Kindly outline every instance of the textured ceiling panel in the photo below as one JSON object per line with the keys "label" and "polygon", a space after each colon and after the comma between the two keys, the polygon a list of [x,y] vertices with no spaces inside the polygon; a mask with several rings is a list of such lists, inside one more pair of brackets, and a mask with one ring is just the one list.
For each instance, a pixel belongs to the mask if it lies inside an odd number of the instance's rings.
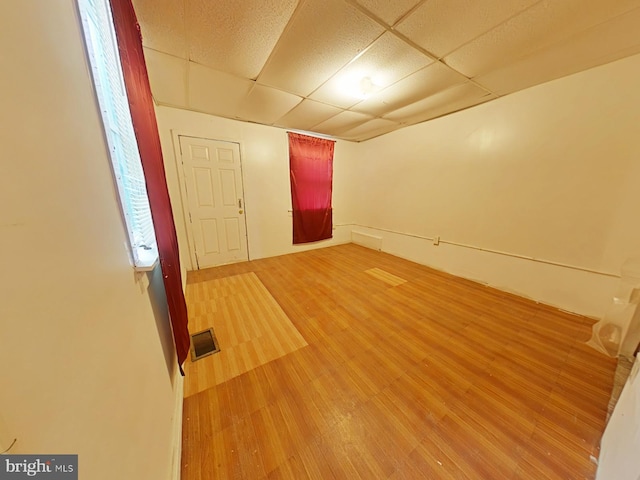
{"label": "textured ceiling panel", "polygon": [[[391,33],[387,32],[378,39],[359,57],[341,70],[326,83],[310,96],[313,99],[344,108],[348,108],[366,98],[367,93],[363,87],[367,87],[373,91],[383,89],[403,78],[433,62],[433,60],[405,43]],[[363,81],[368,83],[363,86]]]}
{"label": "textured ceiling panel", "polygon": [[142,34],[144,46],[180,57],[187,58],[187,44],[184,14],[184,0],[132,0],[138,21],[144,27]]}
{"label": "textured ceiling panel", "polygon": [[371,117],[357,112],[343,111],[337,115],[313,127],[313,131],[314,131],[329,135],[340,135],[340,133],[351,129],[372,119]]}
{"label": "textured ceiling panel", "polygon": [[244,101],[241,107],[240,113],[240,117],[244,119],[259,123],[268,124],[272,124],[284,115],[302,101],[301,97],[269,87],[256,84]]}
{"label": "textured ceiling panel", "polygon": [[144,54],[153,96],[157,103],[185,108],[188,106],[187,95],[187,60],[169,55],[146,48],[144,48]]}
{"label": "textured ceiling panel", "polygon": [[474,77],[493,69],[509,64],[535,51],[567,39],[581,31],[604,22],[618,15],[640,6],[640,0],[591,1],[577,0],[544,0],[475,40],[445,58],[446,63],[469,77]]}
{"label": "textured ceiling panel", "polygon": [[[361,140],[394,127],[380,117],[405,125],[430,119],[550,80],[640,52],[640,0],[133,0],[140,25],[154,99],[159,103],[217,115]],[[436,62],[425,51],[442,58]]]}
{"label": "textured ceiling panel", "polygon": [[572,37],[569,41],[551,49],[546,49],[529,56],[515,63],[477,78],[477,82],[500,95],[511,93],[535,85],[640,52],[640,35],[637,30],[640,25],[640,8]]}
{"label": "textured ceiling panel", "polygon": [[352,110],[378,116],[405,106],[457,84],[464,83],[468,79],[440,62],[436,62],[417,72],[375,95],[354,106]]}
{"label": "textured ceiling panel", "polygon": [[259,83],[268,85],[300,95],[307,96],[366,48],[383,32],[383,28],[354,7],[341,0],[322,0],[303,3],[282,36],[264,70],[258,79]]}
{"label": "textured ceiling panel", "polygon": [[343,111],[336,107],[313,101],[314,100],[305,99],[288,113],[274,123],[281,127],[305,130],[309,130],[314,126]]}
{"label": "textured ceiling panel", "polygon": [[391,26],[395,24],[402,16],[420,2],[420,0],[357,0],[357,3],[364,7],[376,16]]}
{"label": "textured ceiling panel", "polygon": [[506,20],[512,16],[533,4],[539,0],[429,0],[421,6],[396,26],[397,30],[419,45],[438,57],[443,56]]}
{"label": "textured ceiling panel", "polygon": [[341,134],[342,137],[350,140],[359,141],[381,135],[397,129],[401,127],[399,123],[384,119],[374,119],[349,130],[345,131]]}
{"label": "textured ceiling panel", "polygon": [[473,105],[486,101],[493,98],[490,94],[481,88],[469,83],[458,85],[438,93],[413,104],[407,106],[385,115],[385,118],[401,123],[412,124],[429,119]]}
{"label": "textured ceiling panel", "polygon": [[229,118],[238,118],[240,110],[240,105],[249,93],[255,82],[237,77],[190,62],[188,74],[189,86],[189,107],[194,110],[201,111]]}
{"label": "textured ceiling panel", "polygon": [[189,43],[190,60],[229,73],[254,80],[258,75],[290,18],[297,4],[297,0],[187,0],[186,21]]}

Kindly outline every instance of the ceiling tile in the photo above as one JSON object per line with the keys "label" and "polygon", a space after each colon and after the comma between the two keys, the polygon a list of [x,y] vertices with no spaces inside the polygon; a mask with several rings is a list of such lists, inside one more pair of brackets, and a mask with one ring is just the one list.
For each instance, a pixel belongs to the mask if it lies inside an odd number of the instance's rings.
{"label": "ceiling tile", "polygon": [[402,127],[399,123],[383,119],[373,119],[361,125],[340,134],[341,138],[349,140],[360,141],[384,134]]}
{"label": "ceiling tile", "polygon": [[140,25],[144,46],[187,59],[187,45],[184,14],[184,0],[132,0],[138,21]]}
{"label": "ceiling tile", "polygon": [[515,63],[477,78],[477,82],[500,95],[506,94],[606,63],[640,52],[640,36],[637,31],[640,24],[640,8],[574,36],[560,45],[538,52]]}
{"label": "ceiling tile", "polygon": [[305,99],[294,108],[281,118],[276,121],[275,124],[282,127],[304,130],[308,130],[315,125],[343,111],[336,107],[313,101],[314,100]]}
{"label": "ceiling tile", "polygon": [[313,93],[310,97],[316,100],[343,108],[348,108],[364,99],[366,95],[360,82],[369,78],[369,86],[374,89],[383,89],[403,78],[433,62],[433,60],[411,47],[391,33],[387,32],[379,38],[359,57],[341,70],[326,83]]}
{"label": "ceiling tile", "polygon": [[325,134],[338,136],[342,132],[349,130],[372,119],[372,117],[356,112],[344,111],[313,127],[313,131]]}
{"label": "ceiling tile", "polygon": [[255,122],[270,125],[287,113],[303,100],[301,97],[269,87],[256,84],[249,94],[242,103],[240,113],[241,118]]}
{"label": "ceiling tile", "polygon": [[298,2],[297,0],[187,0],[186,21],[188,36],[190,60],[245,78],[255,79],[259,73],[293,13]]}
{"label": "ceiling tile", "polygon": [[355,7],[340,0],[323,0],[303,3],[280,39],[271,58],[258,78],[258,82],[300,95],[307,96],[372,43],[383,31],[383,27],[373,21]]}
{"label": "ceiling tile", "polygon": [[539,0],[429,0],[421,6],[396,26],[397,30],[428,51],[438,57],[442,57],[460,46],[482,34]]}
{"label": "ceiling tile", "polygon": [[157,103],[185,108],[188,104],[187,97],[187,60],[150,49],[144,47],[144,55],[153,96]]}
{"label": "ceiling tile", "polygon": [[402,16],[420,2],[420,0],[396,0],[392,1],[386,0],[357,0],[357,3],[361,5],[376,16],[391,26],[395,24]]}
{"label": "ceiling tile", "polygon": [[400,81],[352,107],[352,110],[378,116],[405,106],[457,84],[467,82],[466,78],[440,62],[436,62]]}
{"label": "ceiling tile", "polygon": [[531,8],[509,20],[490,32],[469,43],[445,58],[446,63],[467,76],[474,77],[494,69],[511,63],[531,53],[567,39],[578,33],[632,9],[640,6],[640,0],[586,0],[543,0]]}
{"label": "ceiling tile", "polygon": [[238,118],[240,110],[240,106],[244,99],[249,93],[255,82],[214,70],[204,66],[189,62],[188,78],[189,82],[189,108],[195,110],[230,118]]}
{"label": "ceiling tile", "polygon": [[[153,96],[158,103],[227,117],[334,135],[359,141],[389,129],[437,117],[512,92],[640,52],[640,0],[215,0],[133,0],[141,28]],[[367,99],[351,98],[336,88],[341,77],[353,77],[360,86],[371,83]],[[421,50],[445,56],[436,62]],[[378,80],[376,74],[390,73],[386,79]]]}
{"label": "ceiling tile", "polygon": [[493,99],[495,96],[490,94],[483,89],[470,82],[464,84],[455,86],[407,106],[385,115],[385,118],[398,122],[406,124],[412,124],[433,118]]}

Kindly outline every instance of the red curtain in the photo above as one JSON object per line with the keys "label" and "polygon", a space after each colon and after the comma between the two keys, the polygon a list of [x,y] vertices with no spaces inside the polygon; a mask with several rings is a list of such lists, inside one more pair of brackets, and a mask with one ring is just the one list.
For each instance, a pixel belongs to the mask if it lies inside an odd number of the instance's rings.
{"label": "red curtain", "polygon": [[187,309],[182,286],[177,239],[165,174],[161,148],[151,92],[143,52],[140,30],[131,0],[110,0],[112,12],[128,99],[136,138],[146,181],[147,189],[155,231],[167,300],[180,371],[184,375],[182,365],[189,351],[190,339],[187,327]]}
{"label": "red curtain", "polygon": [[293,212],[293,243],[297,244],[317,241],[332,238],[332,188],[334,141],[288,132],[290,161],[290,176]]}

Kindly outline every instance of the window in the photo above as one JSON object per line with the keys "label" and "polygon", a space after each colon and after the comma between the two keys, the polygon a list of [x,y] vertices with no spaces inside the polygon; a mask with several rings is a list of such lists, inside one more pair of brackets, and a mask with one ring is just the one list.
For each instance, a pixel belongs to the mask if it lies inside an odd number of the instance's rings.
{"label": "window", "polygon": [[115,180],[128,232],[134,265],[137,269],[144,270],[152,269],[158,258],[157,246],[143,171],[132,123],[110,8],[107,0],[79,0],[79,8],[96,92],[100,108]]}

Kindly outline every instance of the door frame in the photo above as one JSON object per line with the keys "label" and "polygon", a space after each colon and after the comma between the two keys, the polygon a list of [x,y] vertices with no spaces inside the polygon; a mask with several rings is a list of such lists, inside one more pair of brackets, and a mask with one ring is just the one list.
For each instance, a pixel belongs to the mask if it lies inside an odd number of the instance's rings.
{"label": "door frame", "polygon": [[195,240],[191,226],[189,204],[186,185],[186,175],[184,171],[180,141],[180,137],[189,137],[219,142],[232,143],[238,145],[239,151],[240,173],[240,177],[242,188],[242,192],[245,228],[246,233],[245,238],[247,250],[247,260],[251,259],[249,247],[248,233],[246,200],[244,174],[242,159],[242,144],[237,141],[226,139],[217,139],[191,133],[180,130],[171,130],[179,186],[183,217],[183,223],[186,233],[188,245],[190,265],[190,270],[199,270],[196,254]]}

